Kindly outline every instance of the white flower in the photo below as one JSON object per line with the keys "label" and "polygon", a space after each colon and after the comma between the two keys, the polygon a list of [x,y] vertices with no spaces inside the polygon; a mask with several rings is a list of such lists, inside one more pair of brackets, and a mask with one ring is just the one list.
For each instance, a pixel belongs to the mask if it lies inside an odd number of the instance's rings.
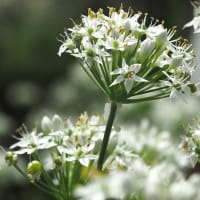
{"label": "white flower", "polygon": [[196,2],[193,4],[194,8],[194,16],[192,20],[186,24],[185,24],[183,28],[193,27],[194,31],[194,33],[199,33],[200,31],[200,6],[199,2]]}
{"label": "white flower", "polygon": [[65,52],[71,53],[74,51],[71,51],[75,48],[73,40],[69,38],[67,38],[64,43],[60,46],[58,53],[59,57],[60,56]]}
{"label": "white flower", "polygon": [[170,41],[173,36],[175,32],[176,31],[172,29],[172,30],[167,31],[167,29],[162,26],[164,25],[160,24],[158,25],[156,25],[148,27],[146,31],[147,36],[152,39],[155,40],[156,45],[160,48],[163,49],[166,47],[166,48],[171,49],[173,45],[173,42],[175,41]]}
{"label": "white flower", "polygon": [[193,168],[196,164],[198,159],[198,156],[195,151],[196,147],[195,141],[191,138],[193,137],[185,137],[181,143],[180,146],[186,154],[186,158],[192,166]]}
{"label": "white flower", "polygon": [[132,184],[133,184],[131,173],[129,173],[121,171],[115,171],[106,176],[94,180],[85,186],[86,187],[78,188],[75,192],[76,196],[82,198],[80,199],[88,200],[99,199],[97,200],[114,199],[122,199],[128,194],[129,194],[132,188]]}
{"label": "white flower", "polygon": [[111,72],[111,75],[118,75],[116,79],[114,80],[110,86],[111,87],[113,86],[121,83],[124,82],[124,85],[127,93],[129,93],[133,87],[134,81],[139,82],[146,82],[148,81],[136,75],[139,71],[141,66],[141,64],[135,64],[128,66],[130,65],[127,65],[125,60],[123,60],[122,65],[122,67],[115,70]]}
{"label": "white flower", "polygon": [[181,181],[177,182],[176,184],[176,182],[172,184],[170,189],[169,194],[171,200],[184,200],[195,199],[196,195],[196,188],[195,188],[188,182],[184,181]]}
{"label": "white flower", "polygon": [[24,132],[21,138],[16,138],[20,141],[10,146],[10,149],[16,149],[17,147],[17,150],[12,151],[16,154],[23,154],[28,153],[26,154],[31,154],[38,150],[47,149],[55,146],[56,144],[52,141],[50,136],[44,136],[43,133],[37,133],[36,130],[35,130],[30,133],[28,132]]}
{"label": "white flower", "polygon": [[94,155],[92,152],[95,146],[95,143],[88,138],[81,134],[80,132],[79,134],[73,133],[61,146],[60,144],[57,148],[60,154],[66,154],[66,156],[65,160],[70,162],[73,161],[77,160],[83,165],[87,167],[89,164],[90,160],[94,160],[97,159],[97,155]]}
{"label": "white flower", "polygon": [[41,122],[41,126],[42,130],[46,133],[53,132],[58,130],[62,130],[64,127],[64,123],[60,116],[56,114],[51,118],[53,119],[48,118],[50,117],[44,116]]}
{"label": "white flower", "polygon": [[162,73],[169,79],[165,81],[161,81],[161,84],[164,86],[168,86],[170,89],[171,87],[170,98],[175,98],[179,96],[183,97],[187,95],[187,92],[188,86],[190,83],[188,82],[184,83],[184,79],[181,77],[174,75],[175,76],[170,76],[168,73],[164,72]]}
{"label": "white flower", "polygon": [[193,27],[194,29],[194,33],[199,33],[200,31],[200,16],[195,16],[197,17],[194,17],[191,21],[186,24],[185,24],[183,28]]}
{"label": "white flower", "polygon": [[96,179],[98,180],[91,182],[93,183],[88,184],[84,187],[78,187],[75,191],[75,196],[79,198],[81,197],[82,200],[105,200],[105,196],[104,192],[101,187],[100,182],[100,180]]}

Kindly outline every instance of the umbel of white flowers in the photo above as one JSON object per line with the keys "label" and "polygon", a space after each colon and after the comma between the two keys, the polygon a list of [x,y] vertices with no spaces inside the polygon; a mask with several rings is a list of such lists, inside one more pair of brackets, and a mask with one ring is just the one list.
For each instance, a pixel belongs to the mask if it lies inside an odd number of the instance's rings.
{"label": "umbel of white flowers", "polygon": [[118,10],[112,7],[108,7],[108,16],[104,14],[102,8],[95,12],[88,8],[88,16],[82,15],[80,24],[74,23],[74,27],[67,29],[63,36],[62,44],[59,49],[58,55],[60,56],[65,52],[77,58],[80,62],[83,69],[102,92],[113,102],[124,103],[124,104],[159,99],[168,97],[173,98],[180,94],[191,93],[196,92],[196,86],[190,82],[191,75],[195,68],[193,63],[194,59],[193,51],[191,49],[191,45],[185,40],[180,38],[172,39],[175,32],[174,28],[167,30],[164,26],[164,22],[160,23],[156,20],[149,20],[147,15],[143,15],[139,12],[134,14],[130,8],[127,13],[121,8]]}

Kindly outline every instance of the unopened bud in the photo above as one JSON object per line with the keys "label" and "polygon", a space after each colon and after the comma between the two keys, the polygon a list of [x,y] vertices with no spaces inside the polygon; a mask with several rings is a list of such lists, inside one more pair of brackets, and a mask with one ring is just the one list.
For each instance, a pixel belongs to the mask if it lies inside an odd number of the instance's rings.
{"label": "unopened bud", "polygon": [[46,116],[44,116],[41,122],[41,127],[43,131],[47,133],[50,132],[51,128],[51,120]]}
{"label": "unopened bud", "polygon": [[13,165],[17,163],[17,155],[12,152],[8,151],[10,152],[6,152],[5,156],[5,160],[8,165]]}
{"label": "unopened bud", "polygon": [[28,176],[29,176],[31,181],[35,181],[35,180],[39,179],[42,169],[42,165],[39,161],[35,160],[31,162],[30,162],[27,167]]}
{"label": "unopened bud", "polygon": [[52,121],[52,126],[55,131],[57,130],[61,130],[59,129],[62,128],[63,124],[63,121],[60,116],[56,115],[54,115]]}
{"label": "unopened bud", "polygon": [[146,58],[151,54],[155,46],[155,41],[152,40],[148,38],[146,39],[141,43],[140,52],[141,57],[145,59]]}
{"label": "unopened bud", "polygon": [[59,168],[62,164],[62,158],[59,156],[55,156],[53,157],[53,161],[54,163],[56,168]]}

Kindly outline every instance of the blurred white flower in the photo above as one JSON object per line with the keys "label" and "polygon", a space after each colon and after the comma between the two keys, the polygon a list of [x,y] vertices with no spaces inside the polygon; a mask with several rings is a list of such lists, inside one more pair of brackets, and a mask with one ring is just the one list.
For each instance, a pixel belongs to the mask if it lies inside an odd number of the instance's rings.
{"label": "blurred white flower", "polygon": [[194,16],[192,20],[185,24],[183,28],[193,27],[194,31],[194,33],[199,33],[200,31],[200,5],[197,1],[196,4],[197,5],[193,4],[194,8]]}

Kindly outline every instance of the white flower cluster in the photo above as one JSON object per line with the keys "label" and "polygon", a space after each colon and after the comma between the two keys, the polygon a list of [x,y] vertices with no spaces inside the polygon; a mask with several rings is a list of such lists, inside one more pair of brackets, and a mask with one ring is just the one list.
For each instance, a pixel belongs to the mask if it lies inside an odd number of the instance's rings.
{"label": "white flower cluster", "polygon": [[[125,169],[130,170],[133,166],[133,161],[136,158],[142,158],[144,162],[151,166],[164,162],[162,161],[172,163],[177,166],[181,168],[191,167],[190,159],[189,161],[184,153],[177,148],[178,144],[174,142],[169,132],[165,131],[160,131],[155,127],[150,126],[148,120],[143,120],[140,125],[136,126],[131,126],[130,128],[122,129],[119,134],[113,136],[111,140],[110,146],[108,147],[110,153],[105,162],[105,168],[110,170],[117,169]],[[111,148],[113,144],[114,148]]]}
{"label": "white flower cluster", "polygon": [[178,94],[182,94],[188,92],[195,92],[196,86],[189,81],[194,68],[193,62],[194,58],[193,52],[190,45],[183,39],[172,39],[176,29],[167,30],[164,25],[152,20],[148,25],[148,18],[146,14],[142,20],[141,18],[143,14],[139,13],[134,14],[130,9],[127,13],[121,7],[118,11],[114,8],[110,6],[108,17],[104,14],[102,8],[95,12],[88,8],[88,16],[83,15],[81,18],[82,21],[80,25],[76,24],[65,32],[64,39],[58,53],[60,55],[65,52],[79,59],[84,70],[99,88],[113,101],[124,103],[129,103],[147,100],[151,100],[168,97],[174,97]]}
{"label": "white flower cluster", "polygon": [[42,118],[41,125],[41,132],[37,132],[37,129],[30,132],[24,127],[21,133],[21,137],[16,139],[20,140],[11,146],[10,149],[13,150],[13,153],[18,155],[25,154],[31,155],[36,153],[39,151],[48,149],[51,151],[58,152],[59,156],[63,157],[63,162],[70,161],[68,162],[78,160],[81,165],[85,166],[89,165],[90,160],[94,160],[98,157],[96,156],[93,151],[97,142],[101,140],[103,133],[104,129],[103,120],[97,115],[90,118],[88,117],[87,113],[83,113],[78,119],[74,126],[70,119],[64,120],[57,115],[53,115],[52,119],[46,116]]}
{"label": "white flower cluster", "polygon": [[[75,124],[69,119],[64,120],[56,114],[51,118],[44,116],[41,122],[41,130],[29,132],[24,128],[23,132],[17,142],[10,147],[12,151],[7,153],[5,158],[8,164],[13,166],[17,169],[21,168],[18,162],[18,156],[24,154],[28,154],[29,160],[26,171],[22,174],[27,177],[31,182],[52,192],[51,195],[63,198],[67,195],[72,199],[78,197],[89,200],[92,199],[103,200],[107,198],[134,199],[137,197],[140,199],[161,199],[165,200],[170,199],[174,200],[181,199],[195,199],[199,194],[195,184],[200,182],[200,176],[193,175],[186,181],[183,169],[191,167],[188,157],[178,147],[177,143],[173,141],[169,132],[160,132],[157,128],[153,127],[145,120],[138,126],[132,126],[128,129],[117,131],[112,127],[111,135],[104,164],[103,171],[97,171],[96,161],[103,136],[103,132],[105,128],[103,118],[96,114],[90,117],[85,113],[80,115]],[[44,160],[42,154],[46,156]],[[179,192],[183,189],[184,193]]]}
{"label": "white flower cluster", "polygon": [[[138,126],[133,126],[129,129],[120,132],[117,137],[118,143],[111,154],[110,153],[105,163],[106,169],[108,169],[108,174],[104,174],[104,176],[97,177],[93,177],[93,179],[85,185],[76,189],[75,192],[76,197],[79,197],[84,200],[91,200],[95,199],[99,200],[112,199],[117,199],[132,200],[139,199],[144,200],[148,199],[163,200],[186,200],[191,199],[198,200],[200,197],[200,193],[198,189],[198,185],[200,182],[200,178],[199,174],[193,174],[188,178],[186,177],[185,170],[191,168],[191,161],[178,147],[178,146],[171,137],[169,132],[160,132],[154,127],[150,127],[147,121],[145,120]],[[128,149],[137,156],[131,158],[127,155],[125,160],[123,159]],[[126,151],[123,149],[126,145]]]}
{"label": "white flower cluster", "polygon": [[83,187],[80,187],[76,189],[75,193],[77,197],[81,197],[82,200],[92,200],[94,199],[99,200],[112,199],[135,200],[135,199],[142,200],[147,200],[151,199],[158,200],[190,200],[198,200],[200,197],[200,193],[198,187],[200,183],[200,174],[192,174],[187,180],[183,175],[176,166],[170,164],[164,163],[155,166],[149,167],[141,160],[135,160],[133,163],[133,169],[128,171],[119,171],[119,170],[110,172],[108,175],[99,177],[93,180]]}

